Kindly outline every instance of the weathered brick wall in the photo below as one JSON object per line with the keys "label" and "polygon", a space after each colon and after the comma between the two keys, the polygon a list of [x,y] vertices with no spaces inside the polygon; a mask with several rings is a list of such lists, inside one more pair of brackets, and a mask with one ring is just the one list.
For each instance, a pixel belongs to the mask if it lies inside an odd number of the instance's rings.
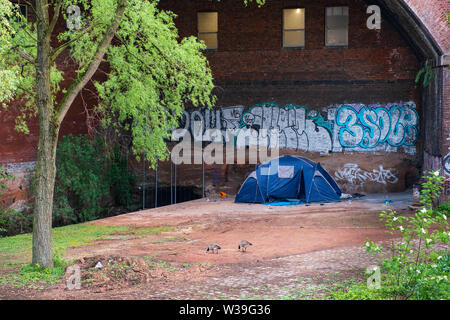
{"label": "weathered brick wall", "polygon": [[444,193],[444,201],[450,201],[450,72],[449,68],[445,68],[443,72],[444,84],[444,94],[443,101],[442,120],[443,136],[442,138],[443,166],[446,179]]}
{"label": "weathered brick wall", "polygon": [[450,13],[450,2],[447,0],[402,0],[405,1],[431,33],[444,52],[446,54],[450,53],[450,48],[449,25],[447,21],[447,14]]}
{"label": "weathered brick wall", "polygon": [[[214,1],[204,0],[193,1],[161,0],[160,7],[172,10],[180,16],[175,20],[181,36],[197,35],[197,22],[196,15],[198,11],[219,10],[219,49],[205,52],[209,59],[217,87],[215,91],[219,99],[217,106],[224,107],[242,105],[247,108],[263,102],[275,102],[281,105],[290,104],[301,105],[324,113],[329,106],[350,103],[359,103],[367,105],[414,101],[422,120],[420,87],[414,84],[414,78],[420,66],[418,58],[406,42],[388,21],[383,20],[381,31],[366,28],[366,10],[368,2],[361,0],[318,0],[314,1],[298,0],[269,1],[264,7],[258,9],[254,3],[245,8],[241,0]],[[401,190],[410,185],[417,173],[423,158],[420,153],[423,143],[419,124],[418,154],[412,155],[402,152],[378,153],[350,152],[337,153],[327,156],[299,151],[287,150],[283,152],[301,154],[322,162],[334,173],[339,171],[350,179],[356,164],[363,173],[379,170],[380,165],[385,169],[395,169],[398,177],[396,184],[372,182],[365,183],[362,188],[367,191],[390,191]],[[13,129],[14,112],[0,110],[0,164],[22,163],[25,168],[30,161],[34,161],[38,136],[38,126],[36,121],[30,121],[30,135],[17,134]],[[449,46],[448,31],[444,15],[448,8],[447,0],[405,0],[433,34],[442,48],[448,51]],[[326,48],[324,41],[325,6],[350,6],[349,44],[347,48]],[[282,9],[287,7],[306,7],[306,46],[301,49],[282,49]],[[79,95],[63,123],[61,134],[87,132],[83,101]],[[223,177],[220,183],[225,187],[229,171],[236,185],[252,167],[235,167],[228,171],[220,166],[208,167],[206,178],[208,183],[214,183],[218,181],[216,176]],[[443,114],[443,151],[450,147],[449,134],[449,76],[447,71]],[[198,167],[186,166],[183,170],[188,176],[184,183],[200,183]],[[91,106],[95,101],[86,91],[84,98],[86,105]],[[348,185],[352,189],[362,191],[361,187]],[[66,64],[67,75],[71,74],[71,67]],[[167,174],[160,171],[163,181]],[[63,66],[66,62],[63,56],[60,62]]]}
{"label": "weathered brick wall", "polygon": [[[182,37],[197,34],[197,11],[219,11],[218,49],[206,51],[217,87],[218,107],[242,106],[247,110],[256,105],[266,102],[282,106],[290,104],[302,106],[319,113],[327,120],[334,121],[326,116],[332,106],[347,104],[382,105],[414,101],[420,118],[422,117],[420,87],[415,85],[414,79],[420,67],[420,61],[407,43],[387,20],[383,20],[381,30],[368,30],[366,23],[368,17],[366,13],[367,3],[361,0],[317,1],[268,1],[264,7],[258,9],[255,4],[245,7],[240,0],[218,2],[212,1],[189,1],[162,0],[159,7],[173,10],[178,16],[176,23]],[[410,186],[418,175],[420,155],[407,153],[400,150],[393,152],[362,150],[355,152],[348,150],[342,153],[331,152],[327,155],[311,152],[307,148],[283,149],[282,153],[298,154],[321,162],[339,182],[346,192],[377,192],[400,191]],[[349,6],[349,45],[344,48],[330,48],[325,46],[325,10],[326,6]],[[282,48],[282,9],[291,7],[306,8],[306,43],[302,49]],[[197,183],[200,176],[197,168],[185,166],[183,172],[187,177],[184,181]],[[207,171],[207,182],[217,173]],[[233,182],[222,183],[222,189]],[[219,181],[226,181],[224,172]],[[419,150],[422,142],[419,138],[417,145]],[[254,167],[248,166],[250,172]]]}

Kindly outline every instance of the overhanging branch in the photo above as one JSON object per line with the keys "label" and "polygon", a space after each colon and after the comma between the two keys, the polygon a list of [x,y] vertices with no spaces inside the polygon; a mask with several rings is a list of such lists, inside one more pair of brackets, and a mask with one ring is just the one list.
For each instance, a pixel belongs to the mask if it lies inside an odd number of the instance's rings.
{"label": "overhanging branch", "polygon": [[53,16],[49,26],[48,33],[51,34],[56,24],[60,14],[62,4],[62,0],[58,0],[54,8]]}
{"label": "overhanging branch", "polygon": [[74,100],[78,94],[95,73],[103,59],[104,56],[116,32],[127,4],[127,0],[120,0],[117,7],[114,19],[108,28],[95,54],[86,70],[81,74],[78,75],[69,87],[58,108],[55,115],[59,124],[61,123]]}
{"label": "overhanging branch", "polygon": [[23,50],[22,50],[16,46],[12,47],[12,49],[16,51],[17,51],[22,58],[33,64],[35,63],[35,58],[33,57]]}

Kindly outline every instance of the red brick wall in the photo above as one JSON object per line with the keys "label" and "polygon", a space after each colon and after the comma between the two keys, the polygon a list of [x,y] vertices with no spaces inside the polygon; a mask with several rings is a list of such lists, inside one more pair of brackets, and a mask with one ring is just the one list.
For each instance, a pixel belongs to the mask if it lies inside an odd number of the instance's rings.
{"label": "red brick wall", "polygon": [[[290,104],[303,105],[322,111],[331,105],[349,103],[379,104],[414,100],[420,113],[420,86],[415,86],[414,79],[421,65],[418,58],[406,42],[388,21],[383,20],[381,30],[368,30],[366,23],[368,16],[366,12],[367,4],[364,0],[270,1],[260,9],[254,4],[245,7],[241,0],[215,1],[191,1],[161,0],[160,8],[169,9],[177,14],[176,24],[182,37],[197,35],[197,11],[219,11],[218,50],[206,50],[217,88],[215,92],[219,99],[217,106],[243,105],[247,107],[264,102],[275,102],[281,105]],[[380,167],[397,169],[399,181],[395,184],[366,183],[362,189],[357,186],[347,186],[345,192],[384,192],[405,190],[418,174],[419,157],[398,153],[371,153],[349,152],[321,157],[317,154],[296,151],[296,153],[321,162],[332,173],[349,163],[357,163],[361,169],[369,172]],[[325,10],[326,6],[349,6],[349,45],[345,48],[325,48]],[[296,49],[282,49],[282,8],[299,7],[306,9],[306,48]],[[200,175],[194,167],[185,166],[179,180],[198,182]],[[224,177],[219,184],[221,188],[228,187],[231,182]],[[207,170],[206,178],[209,185],[212,175]],[[285,150],[281,153],[292,153],[292,150]],[[247,170],[252,170],[252,166],[248,166]]]}
{"label": "red brick wall", "polygon": [[449,68],[445,68],[443,72],[444,84],[443,106],[442,117],[442,130],[443,134],[442,141],[443,165],[446,178],[444,193],[444,201],[450,201],[450,72]]}
{"label": "red brick wall", "polygon": [[[251,106],[258,103],[274,101],[280,104],[290,104],[306,105],[310,108],[325,108],[333,104],[354,103],[386,103],[414,100],[420,110],[420,87],[414,84],[414,79],[421,64],[412,50],[388,21],[383,20],[381,30],[369,30],[366,26],[366,2],[362,0],[317,0],[313,1],[301,0],[270,0],[260,9],[254,3],[245,8],[242,0],[213,1],[201,0],[195,1],[161,0],[159,8],[170,9],[179,15],[176,22],[181,37],[197,34],[197,11],[215,10],[219,11],[219,49],[206,52],[217,86],[218,106],[242,105]],[[13,113],[0,111],[0,163],[31,161],[35,159],[38,128],[35,120],[30,124],[31,134],[27,136],[13,132]],[[325,6],[350,6],[349,37],[349,48],[326,48],[324,41]],[[301,49],[282,49],[282,9],[286,7],[302,7],[306,9],[306,47]],[[378,155],[374,158],[358,152],[319,159],[331,163],[360,162],[364,170],[371,170],[370,162],[383,163],[385,168],[395,166],[415,169],[417,158],[400,154]],[[82,99],[78,97],[62,125],[61,134],[86,132],[85,117]],[[447,40],[443,26],[434,29],[441,44]],[[407,0],[417,10],[419,4],[426,1]],[[433,16],[430,12],[430,19],[425,21],[427,25],[432,25]],[[399,185],[399,189],[406,187],[403,179]],[[87,104],[92,105],[96,101],[87,99]],[[440,0],[429,1],[432,6]],[[67,71],[70,75],[70,66]]]}
{"label": "red brick wall", "polygon": [[446,16],[450,11],[450,2],[447,0],[404,0],[428,29],[442,49],[444,53],[450,53],[450,48],[449,25]]}
{"label": "red brick wall", "polygon": [[[159,7],[174,11],[178,16],[176,23],[182,37],[197,34],[197,11],[217,10],[219,14],[219,48],[215,50],[208,50],[206,54],[210,62],[216,84],[220,87],[216,92],[220,99],[218,105],[230,105],[237,104],[250,105],[267,101],[275,101],[282,104],[287,103],[305,104],[311,107],[323,107],[334,103],[355,102],[360,103],[388,102],[414,100],[418,105],[419,95],[413,81],[419,67],[419,61],[406,43],[387,21],[383,21],[381,31],[370,30],[366,27],[367,13],[367,4],[361,0],[343,0],[333,1],[332,6],[350,6],[349,37],[349,48],[325,48],[324,23],[325,7],[330,5],[330,1],[269,1],[261,8],[256,8],[255,4],[245,7],[241,0],[232,0],[220,2],[211,1],[186,1],[162,0]],[[282,9],[286,7],[302,7],[306,9],[306,44],[304,49],[282,49]]]}

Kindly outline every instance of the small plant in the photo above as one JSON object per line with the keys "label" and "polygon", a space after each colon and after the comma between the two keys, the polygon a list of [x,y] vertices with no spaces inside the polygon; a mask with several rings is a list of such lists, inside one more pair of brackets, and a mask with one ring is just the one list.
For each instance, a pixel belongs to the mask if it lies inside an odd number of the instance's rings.
{"label": "small plant", "polygon": [[433,68],[431,65],[428,60],[427,60],[424,67],[420,69],[416,77],[415,82],[415,83],[419,83],[422,76],[423,74],[423,87],[428,87],[429,84],[431,80],[435,75],[435,71],[434,73]]}
{"label": "small plant", "polygon": [[433,210],[436,202],[442,190],[444,179],[438,171],[429,173],[423,177],[425,181],[422,185],[421,200],[422,208],[410,217],[398,216],[394,210],[390,209],[384,211],[379,215],[392,235],[400,233],[400,240],[393,240],[390,246],[383,246],[368,240],[364,244],[368,252],[372,254],[383,254],[388,257],[381,260],[382,272],[382,291],[384,296],[396,299],[448,299],[450,295],[450,288],[447,280],[449,269],[442,265],[447,258],[448,253],[439,252],[432,249],[432,245],[439,243],[448,243],[450,238],[448,227],[447,216],[443,211]]}
{"label": "small plant", "polygon": [[39,265],[28,264],[24,264],[17,273],[11,273],[0,277],[0,284],[8,284],[14,287],[18,287],[18,288],[32,285],[53,284],[60,282],[65,272],[65,268],[70,264],[63,259],[60,252],[56,252],[53,259],[54,263],[54,267],[50,268],[46,268]]}
{"label": "small plant", "polygon": [[[0,205],[0,236],[6,236],[21,233],[27,232],[31,230],[32,222],[32,216],[24,212],[20,212],[16,210],[7,208]],[[14,176],[6,171],[3,167],[0,167],[0,197],[7,188],[7,183],[16,180]]]}
{"label": "small plant", "polygon": [[7,187],[7,181],[14,180],[15,178],[14,176],[5,171],[4,167],[1,167],[0,165],[0,197],[2,194],[4,189],[5,190]]}

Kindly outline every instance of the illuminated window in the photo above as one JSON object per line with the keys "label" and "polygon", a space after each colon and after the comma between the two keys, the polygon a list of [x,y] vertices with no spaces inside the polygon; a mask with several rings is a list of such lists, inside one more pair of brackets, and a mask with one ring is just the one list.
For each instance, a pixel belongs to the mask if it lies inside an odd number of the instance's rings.
{"label": "illuminated window", "polygon": [[325,42],[327,46],[344,46],[348,45],[348,32],[349,14],[348,7],[327,7],[326,10],[326,27]]}
{"label": "illuminated window", "polygon": [[283,47],[304,47],[305,43],[305,9],[299,8],[292,9],[283,9]]}
{"label": "illuminated window", "polygon": [[218,12],[199,12],[198,15],[198,39],[204,41],[208,49],[214,49],[218,48]]}

